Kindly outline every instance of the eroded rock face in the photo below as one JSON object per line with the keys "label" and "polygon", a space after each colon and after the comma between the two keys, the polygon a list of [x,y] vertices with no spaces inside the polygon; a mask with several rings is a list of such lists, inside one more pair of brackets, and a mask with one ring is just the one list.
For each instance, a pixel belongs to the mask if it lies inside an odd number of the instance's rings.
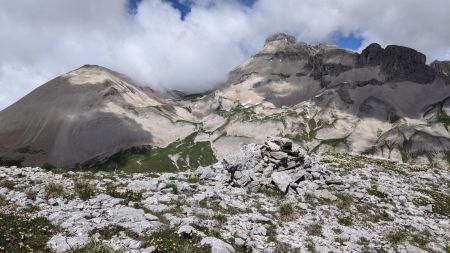
{"label": "eroded rock face", "polygon": [[424,84],[433,82],[435,77],[435,72],[430,66],[426,65],[426,56],[423,54],[413,49],[406,47],[394,45],[390,45],[383,49],[378,43],[373,43],[364,49],[360,55],[358,61],[358,66],[364,66],[368,65],[375,66],[380,66],[382,71],[386,74],[386,81],[400,81],[404,80]]}

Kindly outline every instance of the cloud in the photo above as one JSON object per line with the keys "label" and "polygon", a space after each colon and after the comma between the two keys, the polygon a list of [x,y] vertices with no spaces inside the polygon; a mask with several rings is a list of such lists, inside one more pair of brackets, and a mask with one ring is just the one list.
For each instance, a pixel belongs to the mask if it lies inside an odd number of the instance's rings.
{"label": "cloud", "polygon": [[37,1],[15,0],[0,0],[0,108],[6,107],[45,81],[85,64],[97,64],[125,73],[143,84],[158,88],[169,88],[196,92],[205,90],[224,80],[228,72],[262,47],[265,37],[274,32],[287,32],[306,42],[313,43],[331,41],[336,34],[356,36],[362,38],[362,47],[374,41],[383,45],[400,44],[415,48],[427,54],[429,60],[450,58],[450,31],[446,24],[450,23],[450,0],[400,0],[396,1],[386,0],[371,1],[351,0],[261,0],[242,5],[239,0],[182,0],[190,4],[190,11],[182,21],[180,12],[169,3],[158,0],[142,0],[135,15],[130,15],[127,0],[43,0]]}

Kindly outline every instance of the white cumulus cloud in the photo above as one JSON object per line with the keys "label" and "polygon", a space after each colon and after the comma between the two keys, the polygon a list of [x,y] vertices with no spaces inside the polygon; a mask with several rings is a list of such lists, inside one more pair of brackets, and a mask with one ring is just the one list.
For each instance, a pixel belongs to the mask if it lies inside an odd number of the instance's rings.
{"label": "white cumulus cloud", "polygon": [[308,43],[327,42],[338,33],[345,35],[354,34],[363,38],[363,47],[372,42],[377,42],[383,45],[398,44],[412,47],[427,54],[429,60],[449,58],[450,42],[450,0],[376,0],[260,0],[249,6],[241,4],[236,0],[223,1],[201,0],[191,0],[191,11],[182,21],[179,11],[163,0],[144,0],[139,4],[136,15],[129,15],[127,0],[41,0],[37,1],[19,0],[0,0],[0,109],[9,105],[48,80],[85,64],[98,64],[126,74],[143,84],[158,88],[168,88],[195,92],[205,90],[224,80],[228,72],[258,50],[263,45],[265,37],[274,32],[287,32]]}

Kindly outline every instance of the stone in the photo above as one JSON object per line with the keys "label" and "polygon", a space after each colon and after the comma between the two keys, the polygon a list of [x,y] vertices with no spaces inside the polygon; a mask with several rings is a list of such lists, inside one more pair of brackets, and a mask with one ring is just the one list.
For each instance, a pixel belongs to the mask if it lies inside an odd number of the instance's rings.
{"label": "stone", "polygon": [[291,175],[293,182],[297,182],[305,180],[305,178],[306,172],[302,170],[296,170],[295,173],[294,173]]}
{"label": "stone", "polygon": [[205,237],[200,241],[200,245],[207,245],[211,247],[211,252],[214,253],[235,253],[235,251],[233,247],[229,244],[221,240],[214,237]]}
{"label": "stone", "polygon": [[265,143],[269,148],[272,151],[280,151],[281,149],[281,147],[277,144],[274,142],[270,141],[266,141]]}
{"label": "stone", "polygon": [[193,235],[199,236],[201,238],[207,236],[202,232],[197,230],[193,227],[189,225],[183,225],[178,229],[177,233],[184,238],[189,239],[187,238],[192,238]]}
{"label": "stone", "polygon": [[325,179],[326,184],[331,185],[340,185],[344,184],[343,180],[337,177],[330,177]]}
{"label": "stone", "polygon": [[293,182],[292,178],[285,172],[274,172],[273,174],[272,172],[271,178],[273,182],[278,188],[280,191],[285,192],[286,192],[289,185],[289,184]]}
{"label": "stone", "polygon": [[52,237],[47,244],[47,246],[55,252],[58,253],[66,252],[70,250],[71,250],[71,246],[68,244],[67,240],[63,235],[59,234],[57,234]]}
{"label": "stone", "polygon": [[138,192],[144,190],[156,191],[158,188],[158,181],[156,180],[134,180],[136,181],[132,181],[128,184],[128,188],[129,188],[134,191]]}
{"label": "stone", "polygon": [[317,190],[315,191],[314,192],[315,196],[319,198],[326,199],[333,201],[337,200],[337,197],[327,190]]}
{"label": "stone", "polygon": [[278,152],[270,152],[270,156],[276,160],[283,160],[287,159],[288,156],[289,155],[284,152],[276,151]]}

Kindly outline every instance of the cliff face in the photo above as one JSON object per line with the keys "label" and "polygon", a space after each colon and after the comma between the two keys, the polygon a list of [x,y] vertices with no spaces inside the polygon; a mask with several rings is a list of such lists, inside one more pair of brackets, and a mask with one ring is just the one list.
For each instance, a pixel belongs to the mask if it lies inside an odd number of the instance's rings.
{"label": "cliff face", "polygon": [[187,150],[172,149],[167,145],[180,141],[182,147],[194,147],[184,143],[187,136],[195,134],[194,143],[206,143],[218,158],[223,157],[245,143],[255,142],[260,143],[268,136],[287,136],[302,144],[308,151],[368,153],[399,160],[422,163],[437,162],[446,167],[450,151],[450,136],[448,130],[450,123],[450,76],[450,63],[436,61],[427,66],[425,55],[413,49],[394,45],[383,48],[377,44],[371,44],[359,54],[330,45],[307,45],[286,34],[274,34],[268,38],[262,50],[231,72],[228,81],[218,89],[202,96],[185,96],[175,93],[157,93],[149,89],[137,86],[129,79],[118,73],[96,66],[86,66],[50,81],[0,113],[0,153],[3,163],[18,161],[31,165],[40,165],[47,163],[57,166],[75,167],[81,164],[96,164],[106,160],[114,154],[135,147],[159,148],[164,155],[169,155],[174,167],[182,160],[184,165],[199,157],[189,157]]}

